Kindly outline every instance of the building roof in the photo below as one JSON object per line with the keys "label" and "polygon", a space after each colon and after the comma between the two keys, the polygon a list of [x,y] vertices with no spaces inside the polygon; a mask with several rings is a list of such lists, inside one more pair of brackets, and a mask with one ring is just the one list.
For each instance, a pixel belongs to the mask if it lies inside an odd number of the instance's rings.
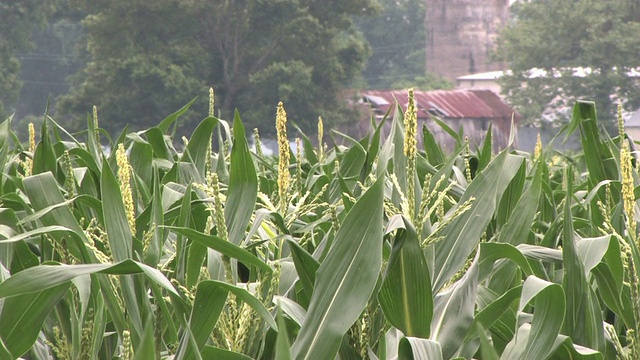
{"label": "building roof", "polygon": [[[415,91],[414,95],[419,118],[427,118],[429,114],[435,115],[444,118],[511,118],[515,112],[494,92],[490,90],[470,89],[454,90]],[[369,103],[373,109],[385,114],[397,101],[404,111],[408,101],[408,92],[404,90],[397,90],[377,91],[360,91],[360,100],[364,103]]]}

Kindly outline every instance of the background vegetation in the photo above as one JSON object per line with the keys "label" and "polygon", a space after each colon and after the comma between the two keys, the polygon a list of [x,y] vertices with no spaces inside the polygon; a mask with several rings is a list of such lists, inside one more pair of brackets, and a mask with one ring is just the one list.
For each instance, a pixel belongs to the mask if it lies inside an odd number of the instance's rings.
{"label": "background vegetation", "polygon": [[570,120],[572,104],[578,99],[588,99],[596,102],[600,117],[611,125],[615,123],[617,102],[622,102],[626,110],[635,111],[640,105],[640,83],[638,79],[638,66],[637,55],[640,51],[640,40],[634,34],[640,33],[640,4],[635,0],[613,1],[608,0],[595,2],[587,0],[573,1],[559,1],[537,0],[515,3],[511,8],[513,21],[500,33],[497,54],[498,59],[506,62],[511,73],[500,80],[506,99],[530,122],[539,124],[542,119],[564,123]]}

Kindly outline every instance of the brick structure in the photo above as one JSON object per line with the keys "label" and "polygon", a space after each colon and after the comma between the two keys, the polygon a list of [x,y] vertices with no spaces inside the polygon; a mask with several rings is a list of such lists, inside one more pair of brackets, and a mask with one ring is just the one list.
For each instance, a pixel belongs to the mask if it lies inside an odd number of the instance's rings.
{"label": "brick structure", "polygon": [[427,0],[426,28],[427,36],[426,66],[427,70],[444,77],[453,82],[457,77],[470,74],[495,70],[504,70],[503,64],[490,62],[489,54],[494,46],[497,33],[501,27],[508,20],[510,0]]}

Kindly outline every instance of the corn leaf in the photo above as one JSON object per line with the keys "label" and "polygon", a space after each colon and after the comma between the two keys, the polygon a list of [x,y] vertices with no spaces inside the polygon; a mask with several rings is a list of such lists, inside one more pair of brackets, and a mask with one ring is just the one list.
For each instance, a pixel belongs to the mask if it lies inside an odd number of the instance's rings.
{"label": "corn leaf", "polygon": [[400,330],[407,336],[427,339],[430,334],[430,327],[433,314],[433,299],[431,291],[431,284],[429,271],[415,230],[409,221],[401,215],[397,215],[389,221],[397,224],[386,231],[397,230],[392,250],[382,284],[378,293],[378,299],[386,319],[393,326]]}
{"label": "corn leaf", "polygon": [[493,217],[499,200],[505,190],[513,178],[518,172],[523,161],[522,157],[509,154],[505,150],[493,160],[494,161],[471,182],[460,201],[461,204],[471,198],[475,198],[470,209],[452,221],[443,231],[444,239],[435,245],[435,259],[433,283],[433,290],[437,291],[455,274],[466,261],[468,256],[478,243],[482,234]]}
{"label": "corn leaf", "polygon": [[0,338],[6,350],[11,353],[12,358],[17,358],[23,355],[33,344],[36,340],[46,317],[53,308],[62,298],[69,288],[70,284],[66,283],[59,285],[50,287],[37,292],[36,294],[25,294],[17,296],[4,300],[0,316]]}
{"label": "corn leaf", "polygon": [[[189,325],[191,333],[195,342],[196,350],[188,343],[182,345],[176,357],[184,359],[193,359],[195,353],[200,353],[214,328],[221,312],[224,307],[228,295],[228,291],[218,286],[214,282],[205,280],[199,283],[197,287],[197,291],[189,321]],[[183,338],[188,340],[188,337]]]}
{"label": "corn leaf", "polygon": [[245,135],[245,129],[241,122],[238,112],[236,111],[233,128],[233,132],[235,137],[231,152],[228,190],[227,199],[225,203],[224,213],[229,236],[229,241],[238,246],[244,238],[248,224],[253,213],[257,197],[258,187],[258,181],[255,168]]}
{"label": "corn leaf", "polygon": [[[600,351],[604,350],[605,345],[603,320],[600,307],[588,279],[589,270],[585,270],[585,265],[578,252],[573,226],[572,203],[573,171],[570,166],[565,172],[568,196],[565,200],[563,236],[563,255],[564,273],[562,285],[564,290],[566,305],[566,312],[563,327],[563,333],[570,336],[577,343]],[[592,263],[591,268],[598,264],[608,246],[607,242],[599,255]],[[585,253],[592,247],[585,247]]]}
{"label": "corn leaf", "polygon": [[314,290],[307,314],[292,349],[294,359],[329,359],[334,357],[338,351],[343,336],[359,316],[374,290],[382,260],[382,225],[383,177],[381,177],[358,201],[347,215],[337,234],[332,247],[318,270]]}
{"label": "corn leaf", "polygon": [[22,271],[10,277],[0,284],[0,298],[9,297],[33,293],[65,283],[79,276],[97,273],[101,274],[122,275],[126,275],[144,273],[148,278],[175,295],[179,296],[173,286],[169,281],[159,270],[129,259],[115,264],[90,264],[68,265],[53,265],[47,264],[29,268]]}
{"label": "corn leaf", "polygon": [[197,242],[232,258],[234,258],[246,265],[252,265],[263,271],[269,272],[269,273],[273,271],[271,267],[250,252],[230,242],[213,235],[208,235],[186,227],[179,227],[167,226],[166,228],[177,234],[184,236],[193,241]]}
{"label": "corn leaf", "polygon": [[398,352],[398,360],[442,360],[443,356],[441,348],[439,343],[435,341],[426,339],[411,337],[405,337],[400,340]]}
{"label": "corn leaf", "polygon": [[550,354],[563,323],[565,310],[565,298],[563,289],[560,285],[548,282],[533,276],[529,276],[524,283],[518,309],[521,313],[527,305],[533,301],[534,309],[533,317],[530,324],[525,324],[519,327],[516,337],[508,344],[500,359],[511,360],[534,360],[546,357]]}
{"label": "corn leaf", "polygon": [[102,204],[105,221],[105,226],[113,258],[117,262],[132,258],[132,236],[131,229],[128,223],[125,207],[122,196],[119,183],[107,161],[103,162],[101,184]]}

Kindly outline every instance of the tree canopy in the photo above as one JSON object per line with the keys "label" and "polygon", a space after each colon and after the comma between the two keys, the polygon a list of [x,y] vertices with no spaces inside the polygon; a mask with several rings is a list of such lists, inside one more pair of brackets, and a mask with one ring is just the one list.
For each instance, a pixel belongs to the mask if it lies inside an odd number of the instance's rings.
{"label": "tree canopy", "polygon": [[31,38],[32,32],[46,23],[46,17],[55,10],[55,0],[15,0],[0,2],[0,118],[4,119],[8,115],[15,110],[16,103],[22,84],[19,78],[20,66],[19,53],[30,50],[33,45]]}
{"label": "tree canopy", "polygon": [[[235,108],[239,109],[248,127],[258,127],[263,134],[272,132],[275,108],[279,100],[284,102],[290,118],[304,129],[311,129],[320,115],[327,121],[339,121],[345,112],[341,91],[359,76],[369,54],[368,44],[352,23],[353,17],[372,13],[376,9],[374,0],[339,1],[283,0],[279,1],[261,0],[190,1],[160,0],[106,1],[82,2],[88,15],[83,22],[90,59],[85,69],[74,77],[72,91],[60,99],[58,108],[61,115],[84,118],[94,104],[99,108],[103,125],[112,131],[120,129],[127,123],[135,128],[158,121],[185,103],[185,94],[204,95],[210,85],[216,90],[216,110],[229,119]],[[206,95],[196,106],[206,107]]]}
{"label": "tree canopy", "polygon": [[564,120],[563,109],[570,109],[569,105],[577,99],[595,100],[599,116],[605,119],[615,119],[615,105],[620,101],[629,110],[635,110],[640,104],[640,86],[636,70],[640,69],[640,38],[636,35],[640,33],[640,3],[635,0],[575,0],[569,1],[538,0],[530,2],[517,2],[512,7],[512,20],[499,36],[497,56],[508,63],[510,70],[500,81],[507,98],[529,122],[536,123],[547,116],[558,121]]}

